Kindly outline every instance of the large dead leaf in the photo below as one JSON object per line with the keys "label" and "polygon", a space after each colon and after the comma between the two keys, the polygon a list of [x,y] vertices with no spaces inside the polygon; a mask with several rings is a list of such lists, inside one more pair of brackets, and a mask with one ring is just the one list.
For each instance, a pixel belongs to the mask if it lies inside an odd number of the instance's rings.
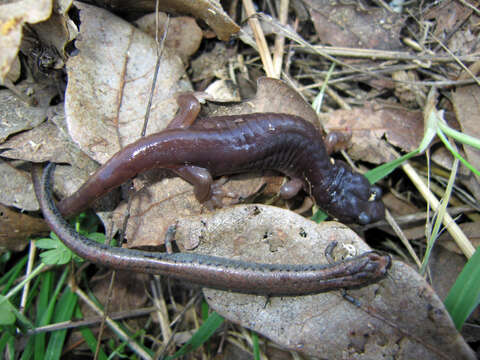
{"label": "large dead leaf", "polygon": [[[339,290],[311,296],[291,297],[272,297],[267,303],[265,297],[233,293],[208,289],[204,290],[205,296],[211,307],[228,319],[259,332],[285,347],[323,358],[385,359],[393,357],[401,359],[429,359],[456,358],[475,359],[474,354],[457,332],[441,301],[427,283],[411,268],[400,262],[395,261],[388,277],[380,282],[348,293],[360,302],[360,308],[345,300]],[[230,258],[259,262],[289,264],[327,263],[324,254],[325,247],[334,239],[346,246],[352,246],[359,254],[369,249],[347,226],[332,222],[317,224],[293,213],[279,208],[259,205],[245,205],[221,210],[214,213],[178,219],[176,240],[182,249],[191,249],[195,252]]]}
{"label": "large dead leaf", "polygon": [[[156,60],[155,42],[151,37],[128,23],[101,9],[79,3],[81,25],[78,39],[75,44],[79,51],[78,55],[69,59],[67,63],[68,81],[65,105],[65,111],[70,135],[83,151],[102,164],[122,147],[140,138],[147,101],[150,93]],[[153,102],[147,133],[156,132],[165,127],[177,110],[174,94],[192,89],[184,79],[185,75],[181,59],[165,47],[162,57]]]}
{"label": "large dead leaf", "polygon": [[33,24],[47,19],[50,15],[52,11],[52,0],[25,0],[21,1],[15,1],[7,3],[3,3],[0,8],[0,83],[3,82],[16,58],[22,38],[22,28],[25,23]]}
{"label": "large dead leaf", "polygon": [[390,107],[385,104],[367,103],[364,107],[360,107],[349,110],[339,110],[326,114],[321,115],[325,128],[331,131],[341,131],[350,130],[352,133],[351,146],[348,151],[349,155],[354,159],[360,159],[377,164],[390,161],[395,158],[389,150],[389,145],[383,140],[384,136],[389,143],[408,152],[417,148],[423,136],[423,117],[421,111],[414,111],[398,107]]}
{"label": "large dead leaf", "polygon": [[353,2],[344,4],[341,2],[334,2],[327,0],[304,0],[309,10],[316,30],[322,42],[336,46],[342,46],[360,48],[391,50],[401,49],[402,45],[400,41],[400,31],[404,22],[403,18],[398,14],[391,12],[380,6],[368,6],[363,2]]}

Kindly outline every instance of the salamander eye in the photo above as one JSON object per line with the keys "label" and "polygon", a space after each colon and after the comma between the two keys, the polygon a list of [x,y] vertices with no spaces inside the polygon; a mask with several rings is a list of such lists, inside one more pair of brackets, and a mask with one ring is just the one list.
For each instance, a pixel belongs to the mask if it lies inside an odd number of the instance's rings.
{"label": "salamander eye", "polygon": [[376,186],[372,186],[370,189],[370,195],[368,201],[373,202],[371,201],[375,201],[381,198],[382,196],[382,191],[380,187]]}
{"label": "salamander eye", "polygon": [[371,218],[370,217],[366,212],[362,211],[359,215],[358,218],[358,222],[363,225],[369,224],[371,222]]}

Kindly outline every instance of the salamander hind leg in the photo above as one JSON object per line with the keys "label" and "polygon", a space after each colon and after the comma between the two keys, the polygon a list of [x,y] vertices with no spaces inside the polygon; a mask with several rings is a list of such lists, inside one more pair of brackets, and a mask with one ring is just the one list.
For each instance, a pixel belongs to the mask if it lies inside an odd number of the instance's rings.
{"label": "salamander hind leg", "polygon": [[223,207],[223,203],[222,201],[224,197],[235,197],[235,195],[225,191],[222,187],[228,178],[224,177],[214,181],[208,169],[195,166],[182,166],[175,169],[172,169],[176,174],[194,186],[194,193],[197,200],[207,207],[210,210]]}

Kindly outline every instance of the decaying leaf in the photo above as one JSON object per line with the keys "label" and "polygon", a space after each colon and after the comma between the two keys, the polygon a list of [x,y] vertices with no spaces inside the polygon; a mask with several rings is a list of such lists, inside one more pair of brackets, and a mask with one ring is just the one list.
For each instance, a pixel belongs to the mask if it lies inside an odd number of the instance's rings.
{"label": "decaying leaf", "polygon": [[6,207],[0,204],[0,250],[22,251],[28,244],[28,239],[31,235],[35,234],[35,235],[43,233],[47,234],[51,231],[43,219],[20,213]]}
{"label": "decaying leaf", "polygon": [[388,145],[383,138],[384,136],[389,143],[406,151],[411,151],[417,148],[423,136],[423,116],[421,111],[412,111],[405,108],[398,107],[391,107],[386,104],[367,103],[363,107],[355,108],[351,110],[337,110],[327,114],[320,115],[324,122],[325,128],[331,131],[343,131],[348,130],[352,132],[351,147],[348,151],[349,155],[354,159],[360,159],[377,164],[390,161],[395,158],[388,149]]}
{"label": "decaying leaf", "polygon": [[[407,265],[395,261],[386,278],[378,283],[355,290],[349,290],[348,294],[359,302],[359,306],[345,300],[339,291],[300,297],[272,297],[267,301],[265,297],[233,293],[208,289],[204,289],[205,297],[212,308],[229,319],[263,334],[283,346],[314,356],[334,359],[343,354],[345,358],[368,359],[382,359],[391,357],[433,359],[461,358],[474,359],[473,353],[458,334],[441,301],[423,278]],[[368,247],[347,227],[335,222],[317,224],[293,213],[279,208],[260,205],[237,206],[198,216],[178,219],[176,241],[181,248],[194,248],[194,252],[249,261],[288,264],[328,263],[323,255],[325,248],[333,239],[354,247],[358,253],[368,251]]]}
{"label": "decaying leaf", "polygon": [[7,206],[12,206],[18,209],[30,211],[38,210],[39,206],[33,190],[33,186],[30,173],[29,173],[28,169],[22,169],[23,163],[19,163],[7,162],[1,159],[0,160],[0,186],[2,190],[0,193],[0,203]]}
{"label": "decaying leaf", "polygon": [[[452,100],[457,119],[463,132],[478,139],[480,138],[480,129],[478,125],[480,122],[480,88],[477,84],[471,86],[459,87],[456,91],[452,93]],[[464,149],[467,160],[477,169],[480,169],[480,150],[467,145],[465,145]],[[477,197],[477,201],[480,195],[478,192],[474,192]],[[476,176],[477,182],[480,182],[480,178]]]}
{"label": "decaying leaf", "polygon": [[[152,38],[128,23],[101,9],[79,3],[80,15],[80,35],[75,44],[79,51],[78,55],[67,60],[67,68],[69,81],[66,94],[65,109],[69,133],[72,138],[84,152],[102,164],[122,147],[134,141],[140,137],[152,82],[156,59],[155,43]],[[153,102],[147,133],[156,132],[165,127],[176,111],[177,107],[174,95],[179,92],[191,90],[190,84],[183,79],[185,75],[181,59],[165,47],[162,57]]]}
{"label": "decaying leaf", "polygon": [[32,93],[38,103],[37,106],[29,106],[17,97],[9,90],[0,90],[0,143],[4,142],[10,135],[33,128],[41,123],[46,119],[48,107],[52,99],[57,94],[57,89],[48,84],[47,85],[39,83],[33,84],[22,83],[16,86],[19,91],[24,92]]}
{"label": "decaying leaf", "polygon": [[341,46],[359,48],[391,50],[399,49],[402,47],[399,34],[404,22],[401,16],[395,13],[389,12],[381,6],[368,6],[363,2],[352,2],[350,3],[334,2],[327,0],[307,0],[306,3],[311,15],[316,30],[322,42],[336,46]]}

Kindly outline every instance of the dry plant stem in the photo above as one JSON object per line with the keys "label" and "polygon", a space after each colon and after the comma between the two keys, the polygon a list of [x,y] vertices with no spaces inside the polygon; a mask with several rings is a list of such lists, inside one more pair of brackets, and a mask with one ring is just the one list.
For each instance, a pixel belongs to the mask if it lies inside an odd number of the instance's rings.
{"label": "dry plant stem", "polygon": [[408,251],[410,255],[414,260],[419,268],[421,267],[421,261],[418,257],[414,250],[409,241],[406,237],[398,224],[392,216],[390,212],[386,209],[386,219],[387,221],[391,226],[394,231]]}
{"label": "dry plant stem", "polygon": [[151,289],[153,297],[153,302],[156,308],[156,313],[157,319],[160,325],[162,336],[163,349],[165,349],[168,340],[172,335],[170,327],[170,323],[167,306],[165,299],[161,290],[161,277],[157,275],[154,275],[154,281],[151,282]]}
{"label": "dry plant stem", "polygon": [[[49,325],[38,327],[34,329],[27,332],[26,335],[29,336],[45,332],[50,332],[58,330],[73,329],[86,326],[91,326],[97,324],[101,322],[104,316],[94,316],[84,320],[76,321],[67,321],[56,323]],[[149,315],[157,309],[154,307],[147,307],[143,308],[130,310],[117,312],[110,315],[112,320],[123,320],[129,318],[145,316]]]}
{"label": "dry plant stem", "polygon": [[[338,47],[319,45],[315,45],[314,48],[331,56],[343,57],[362,58],[380,60],[399,60],[404,61],[409,60],[424,61],[428,61],[440,63],[446,63],[455,62],[459,60],[466,62],[474,62],[480,60],[480,52],[464,56],[460,56],[453,58],[450,56],[433,56],[429,55],[413,54],[406,52],[366,49]],[[298,51],[304,51],[310,53],[314,52],[301,45],[297,45],[293,47]]]}
{"label": "dry plant stem", "polygon": [[[30,242],[29,254],[28,263],[26,271],[25,277],[28,277],[32,271],[34,263],[35,263],[36,247],[35,242]],[[20,313],[24,313],[25,308],[28,296],[30,285],[30,281],[27,281],[23,288],[21,300],[20,305]]]}
{"label": "dry plant stem", "polygon": [[263,31],[257,18],[254,17],[255,13],[253,4],[251,0],[243,0],[243,4],[247,15],[249,18],[248,22],[253,31],[262,61],[265,71],[268,77],[275,77],[275,73],[271,56],[265,38]]}
{"label": "dry plant stem", "polygon": [[[121,339],[125,341],[128,345],[137,355],[143,359],[152,360],[151,356],[147,353],[131,339],[128,336],[109,316],[105,316],[106,322],[110,327]],[[104,312],[92,301],[90,299],[83,291],[76,287],[74,290],[76,295],[81,299],[92,309],[101,316],[104,316]]]}
{"label": "dry plant stem", "polygon": [[[275,41],[274,51],[273,66],[276,77],[280,78],[283,60],[285,38],[282,34],[277,34]],[[289,2],[289,0],[280,0],[279,20],[282,25],[286,25],[287,21]]]}
{"label": "dry plant stem", "polygon": [[[463,232],[448,213],[445,213],[443,220],[443,224],[455,240],[456,243],[468,259],[475,253],[475,249]],[[412,166],[408,162],[401,167],[422,195],[427,201],[433,210],[437,211],[440,205],[440,203],[437,198],[433,195]]]}
{"label": "dry plant stem", "polygon": [[113,288],[115,282],[116,276],[117,271],[112,271],[112,276],[111,274],[109,286],[107,293],[107,300],[104,307],[104,314],[100,325],[100,329],[97,338],[97,343],[95,351],[94,359],[97,360],[100,352],[101,339],[102,339],[105,328],[105,324],[107,316],[109,312],[109,305],[111,304]]}
{"label": "dry plant stem", "polygon": [[467,7],[471,9],[475,12],[478,14],[476,15],[480,15],[480,10],[475,6],[471,4],[464,0],[457,0]]}

